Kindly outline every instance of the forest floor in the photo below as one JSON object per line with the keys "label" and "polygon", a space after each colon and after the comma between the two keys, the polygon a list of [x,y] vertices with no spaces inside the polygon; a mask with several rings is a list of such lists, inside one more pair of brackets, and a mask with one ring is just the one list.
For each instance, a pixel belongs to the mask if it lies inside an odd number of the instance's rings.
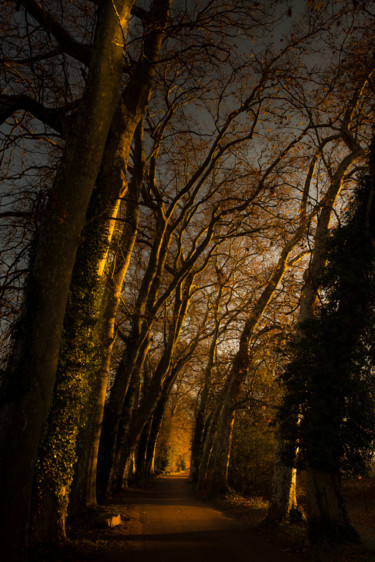
{"label": "forest floor", "polygon": [[[74,523],[70,530],[68,544],[56,551],[38,551],[32,558],[33,562],[155,562],[162,561],[201,562],[209,560],[239,562],[245,561],[250,562],[375,562],[375,477],[348,482],[343,486],[351,521],[358,531],[363,542],[361,546],[344,545],[338,548],[313,550],[305,542],[304,524],[282,526],[277,532],[260,529],[259,525],[266,515],[267,505],[261,498],[244,498],[231,492],[226,498],[214,502],[198,496],[187,481],[185,474],[161,476],[141,488],[131,489],[106,506],[102,506]],[[112,528],[102,528],[97,524],[101,516],[121,515],[122,524]]]}
{"label": "forest floor", "polygon": [[[287,524],[283,525],[277,530],[267,531],[262,529],[261,533],[263,537],[278,545],[286,550],[300,555],[300,560],[311,562],[375,562],[375,474],[367,478],[349,480],[343,483],[343,491],[350,521],[360,535],[362,545],[345,544],[332,548],[328,547],[316,549],[307,544],[304,523],[292,525]],[[245,498],[234,493],[230,493],[225,499],[216,502],[218,506],[242,521],[252,528],[258,528],[266,516],[267,504],[262,498]],[[304,509],[304,487],[302,482],[299,500],[300,506]]]}

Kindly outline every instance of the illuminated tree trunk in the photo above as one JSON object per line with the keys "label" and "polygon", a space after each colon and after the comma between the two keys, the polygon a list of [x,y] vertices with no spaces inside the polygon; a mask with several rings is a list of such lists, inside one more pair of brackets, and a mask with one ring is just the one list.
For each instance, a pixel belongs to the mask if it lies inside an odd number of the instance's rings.
{"label": "illuminated tree trunk", "polygon": [[[66,476],[59,486],[57,482],[51,484],[56,490],[57,497],[61,496],[61,489],[67,496],[73,479],[62,468],[75,464],[77,434],[79,434],[78,451],[79,458],[75,478],[72,511],[96,504],[96,470],[102,411],[105,398],[109,359],[113,343],[115,318],[123,280],[128,266],[137,231],[139,195],[145,167],[143,148],[143,124],[141,118],[149,101],[152,79],[161,44],[161,28],[154,29],[153,21],[143,38],[144,52],[134,70],[122,95],[112,124],[94,194],[105,206],[113,200],[118,209],[120,199],[127,193],[126,221],[123,234],[124,239],[120,262],[116,267],[115,286],[118,292],[106,301],[105,319],[98,327],[99,307],[103,305],[102,300],[103,286],[96,281],[97,302],[86,308],[87,321],[78,330],[80,304],[72,299],[70,303],[73,329],[68,330],[65,337],[72,339],[60,360],[64,366],[60,384],[66,386],[70,370],[77,396],[81,395],[75,406],[67,403],[63,406],[68,423],[55,424],[53,419],[56,414],[51,411],[51,428],[59,426],[52,441],[62,443],[60,449],[64,451],[60,473],[65,472]],[[87,262],[80,273],[83,283],[77,295],[87,294],[87,300],[92,302],[95,291],[95,279],[90,282],[95,274],[100,278],[103,272],[110,239],[105,233],[97,232],[90,236],[91,229],[79,251]],[[132,179],[128,190],[125,175],[128,164],[130,148],[134,136],[135,153]],[[38,520],[50,523],[55,516],[47,509],[45,513],[39,500]],[[101,245],[105,246],[103,259],[97,266],[93,255]],[[44,449],[46,457],[50,456],[51,447],[46,446],[51,438],[49,434]],[[117,212],[113,212],[109,227],[112,231]],[[73,357],[73,369],[69,368],[69,357]],[[73,284],[71,290],[73,296],[78,289]],[[69,458],[66,443],[72,448]],[[167,18],[168,10],[160,13]],[[82,354],[85,355],[86,365],[82,361]],[[50,465],[56,465],[52,457]],[[64,529],[59,534],[64,537]],[[63,519],[60,514],[59,521]]]}
{"label": "illuminated tree trunk", "polygon": [[130,202],[126,207],[126,223],[120,243],[121,251],[116,260],[115,272],[107,280],[107,285],[102,302],[103,311],[101,311],[96,327],[96,335],[100,349],[99,360],[96,370],[92,374],[89,391],[90,395],[85,413],[85,420],[79,430],[77,445],[78,462],[76,469],[74,484],[71,494],[69,508],[71,513],[82,510],[97,503],[96,477],[97,473],[97,461],[104,405],[106,396],[108,376],[112,349],[115,338],[115,319],[123,282],[129,263],[136,236],[138,209],[138,199],[139,195],[131,181],[126,198]]}
{"label": "illuminated tree trunk", "polygon": [[140,189],[144,173],[143,134],[143,123],[140,121],[135,136],[135,158],[133,174],[126,197],[126,207],[125,224],[119,244],[119,250],[116,256],[114,270],[108,279],[103,300],[103,309],[98,327],[102,348],[101,362],[95,380],[90,399],[90,412],[85,427],[80,431],[78,445],[79,460],[76,473],[76,483],[74,487],[72,500],[74,504],[73,509],[78,510],[97,504],[97,464],[101,431],[111,358],[113,345],[115,341],[115,321],[121,297],[122,287],[130,261],[131,254],[136,240],[138,221]]}
{"label": "illuminated tree trunk", "polygon": [[[37,507],[33,521],[33,541],[40,543],[65,540],[65,523],[76,458],[77,437],[80,430],[89,421],[88,410],[91,404],[90,394],[97,395],[97,378],[103,350],[98,335],[98,323],[103,291],[102,275],[117,213],[119,198],[124,195],[125,185],[124,171],[127,162],[136,119],[128,119],[121,102],[116,112],[104,152],[101,168],[90,203],[87,218],[87,225],[83,232],[83,241],[78,250],[71,283],[68,303],[64,321],[64,334],[60,351],[54,395],[45,432],[39,451],[35,484],[35,500]],[[80,491],[85,489],[81,484]]]}
{"label": "illuminated tree trunk", "polygon": [[[10,562],[16,560],[26,560],[31,494],[34,468],[41,431],[48,415],[55,379],[62,327],[72,271],[90,197],[98,172],[108,132],[119,97],[123,65],[123,32],[126,28],[133,1],[123,0],[117,3],[117,14],[110,2],[103,3],[99,9],[96,36],[90,63],[88,78],[82,102],[76,116],[54,183],[53,188],[35,244],[22,317],[19,323],[13,356],[9,366],[8,378],[11,382],[1,409],[1,433],[0,437],[2,457],[0,464],[1,484],[0,533],[3,556]],[[16,380],[18,388],[13,387]],[[14,512],[9,513],[13,505]]]}
{"label": "illuminated tree trunk", "polygon": [[[115,339],[115,321],[121,297],[121,290],[137,235],[140,191],[145,171],[145,159],[143,141],[143,122],[140,122],[135,138],[135,152],[133,178],[130,184],[126,206],[126,214],[120,250],[112,277],[109,279],[104,301],[104,309],[101,321],[100,334],[102,339],[105,343],[102,362],[96,383],[96,390],[91,397],[93,405],[89,423],[83,431],[80,437],[82,456],[78,468],[74,503],[78,509],[96,503],[98,458],[104,413],[108,377],[111,360],[112,349]],[[137,117],[138,123],[146,108],[152,91],[152,83],[161,49],[163,32],[168,21],[170,5],[172,0],[154,0],[148,14],[148,25],[143,43],[143,52],[132,77],[123,95],[123,102],[128,113]],[[127,162],[122,162],[122,170],[126,169]]]}
{"label": "illuminated tree trunk", "polygon": [[274,469],[272,484],[272,493],[266,518],[263,524],[267,527],[274,527],[284,521],[291,515],[291,519],[298,509],[297,496],[296,497],[297,469],[286,465],[282,457],[284,443],[279,440],[277,456]]}

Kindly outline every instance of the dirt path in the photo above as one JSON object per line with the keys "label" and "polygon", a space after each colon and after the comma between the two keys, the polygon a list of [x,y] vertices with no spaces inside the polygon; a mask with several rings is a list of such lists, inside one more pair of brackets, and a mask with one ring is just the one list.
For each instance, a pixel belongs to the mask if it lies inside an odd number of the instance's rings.
{"label": "dirt path", "polygon": [[292,562],[295,558],[264,542],[254,532],[217,510],[194,498],[191,488],[185,476],[170,475],[157,479],[148,490],[132,491],[128,495],[130,519],[128,526],[129,533],[126,538],[127,562],[133,562],[248,562]]}

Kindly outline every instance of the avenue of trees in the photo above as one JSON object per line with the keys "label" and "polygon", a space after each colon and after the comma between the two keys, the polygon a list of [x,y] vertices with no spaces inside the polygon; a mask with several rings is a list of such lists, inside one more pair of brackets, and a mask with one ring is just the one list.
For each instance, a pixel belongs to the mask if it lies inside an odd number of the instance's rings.
{"label": "avenue of trees", "polygon": [[[308,1],[304,3],[243,0],[6,0],[1,6],[0,183],[0,489],[0,542],[8,561],[27,561],[30,547],[65,541],[67,516],[80,513],[172,463],[177,469],[186,467],[186,449],[181,445],[190,431],[190,482],[216,496],[242,480],[242,492],[251,494],[257,484],[270,491],[266,525],[277,525],[298,509],[295,488],[297,470],[306,471],[307,534],[311,543],[359,539],[346,514],[340,487],[343,474],[364,474],[371,463],[375,440],[373,337],[375,125],[375,10],[368,0]],[[174,420],[189,419],[189,432],[173,434],[179,454],[172,460],[167,456]],[[256,449],[262,447],[274,471],[260,471]]]}

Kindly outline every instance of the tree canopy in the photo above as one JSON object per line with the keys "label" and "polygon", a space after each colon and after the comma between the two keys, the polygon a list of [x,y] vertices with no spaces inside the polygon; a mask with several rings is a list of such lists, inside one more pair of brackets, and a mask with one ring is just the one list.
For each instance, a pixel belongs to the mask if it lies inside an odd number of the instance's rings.
{"label": "tree canopy", "polygon": [[[190,479],[213,494],[223,493],[245,473],[242,489],[269,478],[271,460],[263,480],[241,465],[247,447],[271,445],[264,457],[275,460],[277,447],[285,452],[275,463],[287,471],[293,463],[315,470],[307,491],[309,505],[314,505],[313,483],[322,482],[325,474],[361,473],[373,453],[373,228],[372,221],[373,157],[367,167],[374,120],[374,15],[370,1],[297,2],[202,0],[78,0],[10,0],[3,3],[1,26],[0,153],[1,157],[0,248],[1,371],[0,388],[0,484],[4,488],[0,535],[10,560],[26,560],[30,545],[66,540],[66,517],[96,504],[169,463],[186,466],[186,453],[174,424],[186,423],[183,440],[191,439]],[[281,401],[278,434],[271,428]],[[166,451],[170,442],[178,443],[175,457]],[[6,511],[13,504],[14,518]]]}

